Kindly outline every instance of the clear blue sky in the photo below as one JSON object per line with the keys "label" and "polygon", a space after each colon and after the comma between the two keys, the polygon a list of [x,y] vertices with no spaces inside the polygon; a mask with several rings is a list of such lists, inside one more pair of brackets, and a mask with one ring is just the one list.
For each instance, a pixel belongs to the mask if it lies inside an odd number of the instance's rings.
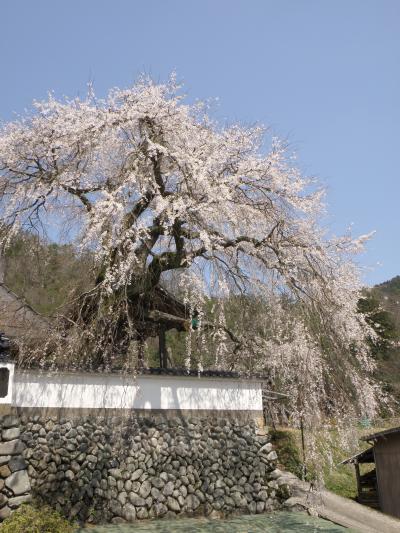
{"label": "clear blue sky", "polygon": [[334,232],[343,232],[352,222],[354,234],[365,233],[375,229],[377,233],[359,262],[370,269],[365,276],[366,283],[377,283],[400,274],[400,191],[399,178],[400,132],[400,0],[64,0],[0,0],[0,120],[8,120],[52,89],[59,95],[85,94],[87,81],[93,81],[97,92],[103,95],[111,86],[128,86],[143,71],[163,81],[173,69],[185,83],[189,96],[202,98],[219,97],[218,116],[229,121],[260,122],[271,126],[274,133],[289,140],[305,172],[318,176],[328,188],[329,224]]}

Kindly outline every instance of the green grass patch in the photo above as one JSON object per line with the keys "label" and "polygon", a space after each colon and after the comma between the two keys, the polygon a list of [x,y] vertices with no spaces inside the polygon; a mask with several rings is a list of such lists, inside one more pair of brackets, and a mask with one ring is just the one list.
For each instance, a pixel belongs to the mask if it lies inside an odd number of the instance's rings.
{"label": "green grass patch", "polygon": [[[338,465],[339,462],[346,458],[349,454],[338,445],[339,438],[332,432],[328,450],[324,434],[321,436],[321,442],[316,445],[321,450],[319,456],[320,461],[319,468],[322,470],[324,483],[327,489],[341,496],[348,498],[355,498],[357,492],[357,488],[354,467],[351,465]],[[281,428],[270,431],[271,437],[271,441],[274,445],[278,455],[278,459],[284,469],[292,473],[302,479],[304,474],[306,480],[311,481],[315,476],[315,466],[309,464],[304,469],[300,430],[288,428]],[[307,459],[307,446],[305,451]]]}
{"label": "green grass patch", "polygon": [[341,465],[336,467],[335,467],[325,474],[324,479],[326,488],[334,493],[344,497],[354,499],[357,494],[357,487],[353,465]]}
{"label": "green grass patch", "polygon": [[2,523],[0,529],[2,533],[73,533],[77,528],[69,522],[56,511],[47,506],[39,506],[24,504]]}
{"label": "green grass patch", "polygon": [[301,446],[299,440],[299,433],[297,430],[286,428],[288,429],[275,429],[270,431],[271,441],[274,446],[277,453],[279,462],[283,465],[285,469],[301,478],[303,474],[303,463],[301,455]]}

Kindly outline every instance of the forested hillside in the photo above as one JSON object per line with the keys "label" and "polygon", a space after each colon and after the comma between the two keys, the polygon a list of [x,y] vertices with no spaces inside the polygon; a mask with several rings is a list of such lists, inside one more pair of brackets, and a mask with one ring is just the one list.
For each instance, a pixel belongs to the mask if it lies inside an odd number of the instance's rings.
{"label": "forested hillside", "polygon": [[396,324],[400,327],[400,276],[396,276],[390,280],[378,285],[374,287],[373,291],[380,299],[384,308],[388,310],[392,315],[394,319]]}
{"label": "forested hillside", "polygon": [[384,311],[379,312],[378,320],[381,324],[382,330],[388,341],[387,345],[377,352],[378,366],[378,376],[385,384],[386,390],[394,395],[396,399],[400,402],[400,276],[397,276],[392,279],[376,286],[370,290],[371,297],[380,304]]}
{"label": "forested hillside", "polygon": [[6,285],[18,295],[22,297],[39,313],[49,317],[57,312],[61,312],[67,302],[74,298],[77,292],[87,290],[93,281],[91,273],[91,259],[88,254],[79,256],[70,245],[49,244],[39,240],[37,236],[29,234],[23,234],[15,238],[2,257]]}

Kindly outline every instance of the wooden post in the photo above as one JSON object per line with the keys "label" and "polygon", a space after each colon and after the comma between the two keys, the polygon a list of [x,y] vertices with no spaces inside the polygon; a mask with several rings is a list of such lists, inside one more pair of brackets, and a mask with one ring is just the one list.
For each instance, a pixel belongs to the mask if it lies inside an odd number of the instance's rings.
{"label": "wooden post", "polygon": [[168,366],[168,356],[166,346],[166,333],[164,328],[160,328],[159,333],[159,354],[160,368],[167,368]]}
{"label": "wooden post", "polygon": [[361,489],[360,476],[360,470],[358,461],[356,459],[356,462],[354,463],[356,475],[357,485],[357,489],[358,495],[357,500],[360,501],[360,497],[362,499]]}
{"label": "wooden post", "polygon": [[138,342],[138,368],[141,369],[144,367],[144,355],[145,343],[143,339],[141,337]]}
{"label": "wooden post", "polygon": [[303,458],[302,475],[303,482],[306,478],[307,473],[306,460],[306,453],[305,442],[304,431],[303,418],[301,415],[300,422],[301,437],[302,447]]}

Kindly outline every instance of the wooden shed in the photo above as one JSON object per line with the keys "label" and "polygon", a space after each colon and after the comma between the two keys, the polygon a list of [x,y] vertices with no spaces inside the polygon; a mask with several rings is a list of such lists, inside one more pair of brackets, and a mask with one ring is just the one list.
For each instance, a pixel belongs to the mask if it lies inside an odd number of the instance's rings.
{"label": "wooden shed", "polygon": [[[357,500],[361,503],[380,509],[384,513],[400,518],[400,427],[396,427],[369,435],[361,439],[369,443],[371,447],[348,459],[342,462],[342,464],[354,464],[356,471],[358,494]],[[367,463],[375,464],[375,468],[373,468],[366,473],[361,474],[359,465]]]}

